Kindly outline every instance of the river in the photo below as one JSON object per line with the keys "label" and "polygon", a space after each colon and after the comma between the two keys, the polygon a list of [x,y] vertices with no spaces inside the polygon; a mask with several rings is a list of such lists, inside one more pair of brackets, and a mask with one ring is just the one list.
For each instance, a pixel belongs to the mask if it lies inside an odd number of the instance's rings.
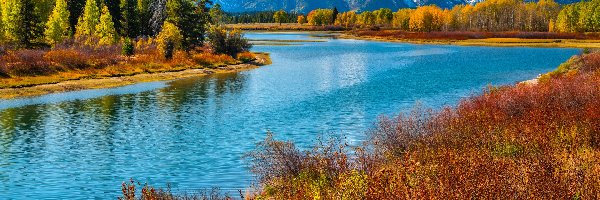
{"label": "river", "polygon": [[0,101],[0,199],[113,199],[120,195],[120,183],[131,178],[161,187],[170,182],[174,191],[189,191],[217,186],[228,192],[247,188],[253,178],[242,155],[254,148],[256,143],[264,139],[268,130],[274,132],[277,139],[294,141],[301,147],[308,147],[318,135],[325,133],[342,136],[351,144],[356,144],[365,138],[365,131],[372,127],[380,115],[392,115],[409,110],[417,103],[436,109],[454,105],[461,99],[480,92],[485,86],[511,84],[530,79],[552,70],[572,56],[582,51],[578,49],[474,47],[393,43],[330,38],[306,33],[249,33],[248,37],[252,39],[308,40],[300,41],[275,42],[286,45],[254,46],[253,51],[270,52],[274,64],[249,71],[165,82],[144,83],[120,88],[79,91],[22,99]]}

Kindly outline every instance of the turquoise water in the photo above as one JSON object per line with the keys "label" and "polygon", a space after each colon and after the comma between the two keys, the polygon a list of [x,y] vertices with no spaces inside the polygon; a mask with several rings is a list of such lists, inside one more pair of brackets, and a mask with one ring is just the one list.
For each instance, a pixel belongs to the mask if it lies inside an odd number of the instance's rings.
{"label": "turquoise water", "polygon": [[410,109],[417,102],[433,108],[456,104],[461,98],[475,94],[488,85],[510,84],[529,79],[553,69],[581,50],[575,49],[470,47],[402,44],[312,37],[307,34],[255,34],[246,35],[254,39],[282,39],[286,40],[317,39],[327,41],[287,46],[257,46],[252,50],[272,53],[273,65],[239,73],[166,82],[147,83],[113,89],[93,90],[49,95],[35,98],[0,101],[0,199],[110,199],[119,196],[121,182],[132,178],[161,187],[170,182],[175,191],[190,191],[217,186],[228,192],[246,188],[253,179],[242,156],[264,138],[268,130],[275,133],[278,139],[291,140],[306,148],[319,134],[330,133],[344,136],[349,143],[357,144],[380,115],[392,115]]}

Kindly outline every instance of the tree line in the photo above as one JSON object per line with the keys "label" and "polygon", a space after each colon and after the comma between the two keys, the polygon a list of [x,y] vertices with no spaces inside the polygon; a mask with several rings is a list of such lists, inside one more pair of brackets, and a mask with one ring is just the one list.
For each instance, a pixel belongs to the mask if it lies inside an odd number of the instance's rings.
{"label": "tree line", "polygon": [[101,44],[112,44],[118,41],[121,37],[128,38],[135,38],[145,36],[157,36],[162,29],[165,23],[171,23],[179,29],[183,37],[182,44],[188,47],[202,44],[207,27],[211,20],[209,13],[211,0],[66,0],[4,0],[0,5],[0,38],[3,43],[16,44],[28,47],[43,44],[54,44],[59,43],[68,38],[98,38]]}
{"label": "tree line", "polygon": [[252,12],[230,13],[225,13],[224,22],[228,24],[236,24],[245,23],[243,24],[252,23],[297,23],[297,17],[301,15],[301,14],[294,12],[286,12],[279,10],[281,11],[260,11]]}
{"label": "tree line", "polygon": [[537,2],[526,2],[523,0],[487,0],[473,5],[458,5],[450,9],[443,9],[434,5],[419,7],[415,9],[401,9],[395,12],[388,9],[382,9],[371,12],[355,13],[354,12],[342,13],[335,23],[339,25],[350,26],[388,26],[407,31],[429,32],[434,31],[487,31],[491,32],[498,31],[549,31],[550,24],[555,21],[561,6],[552,0],[541,0]]}
{"label": "tree line", "polygon": [[299,15],[296,20],[300,24],[306,23],[317,26],[326,25],[333,25],[342,26],[348,29],[354,28],[379,27],[388,27],[408,31],[422,32],[441,31],[478,31],[495,32],[499,31],[566,32],[600,32],[600,0],[584,1],[577,3],[561,6],[553,0],[542,0],[535,2],[520,0],[487,0],[473,5],[457,5],[450,9],[443,9],[434,5],[418,7],[414,9],[407,8],[396,11],[387,8],[371,11],[358,12],[353,11],[338,13],[336,9],[317,9],[310,12],[307,16]]}

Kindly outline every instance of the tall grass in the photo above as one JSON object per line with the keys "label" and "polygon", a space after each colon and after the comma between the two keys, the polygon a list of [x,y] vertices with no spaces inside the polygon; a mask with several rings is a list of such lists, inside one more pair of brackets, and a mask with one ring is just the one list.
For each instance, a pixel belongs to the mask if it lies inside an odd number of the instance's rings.
{"label": "tall grass", "polygon": [[455,108],[445,108],[437,111],[416,107],[411,113],[390,118],[381,118],[375,129],[368,132],[368,141],[350,151],[337,140],[329,143],[319,143],[311,151],[301,151],[290,142],[276,141],[270,135],[250,156],[252,171],[258,175],[261,189],[253,198],[294,199],[548,199],[600,199],[600,100],[600,52],[573,59],[570,64],[576,73],[559,73],[537,84],[525,84],[485,89],[483,94],[462,100]]}

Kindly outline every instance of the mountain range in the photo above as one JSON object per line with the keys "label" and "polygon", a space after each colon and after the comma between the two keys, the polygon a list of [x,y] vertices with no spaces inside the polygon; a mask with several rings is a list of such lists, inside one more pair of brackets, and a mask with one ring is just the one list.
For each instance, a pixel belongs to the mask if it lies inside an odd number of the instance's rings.
{"label": "mountain range", "polygon": [[[388,8],[395,10],[402,8],[412,8],[425,5],[436,5],[443,8],[449,8],[459,4],[473,4],[484,0],[213,0],[213,2],[221,5],[224,11],[229,12],[240,12],[263,11],[284,10],[290,12],[308,13],[312,10],[319,8],[332,8],[336,7],[339,11],[347,11],[351,10],[364,11],[374,10],[382,8]],[[577,2],[580,0],[557,0],[558,3],[570,3]]]}

